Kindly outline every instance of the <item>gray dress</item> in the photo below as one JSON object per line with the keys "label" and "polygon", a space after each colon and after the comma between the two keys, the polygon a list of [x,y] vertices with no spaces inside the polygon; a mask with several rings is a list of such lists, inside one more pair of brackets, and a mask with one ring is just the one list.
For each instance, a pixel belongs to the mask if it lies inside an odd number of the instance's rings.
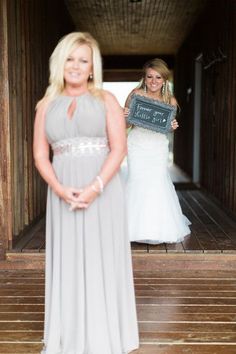
{"label": "gray dress", "polygon": [[[46,290],[45,303],[44,354],[118,354],[127,353],[138,347],[138,335],[134,293],[130,247],[127,234],[123,187],[119,174],[116,174],[105,188],[103,193],[85,210],[69,211],[69,205],[62,200],[49,188],[48,192],[46,234]],[[59,96],[49,105],[46,116],[46,132],[48,140],[54,150],[53,167],[59,181],[66,186],[81,188],[91,183],[98,174],[109,152],[109,145],[106,134],[106,115],[104,102],[87,92],[76,98],[76,109],[71,119],[68,116],[68,109],[74,98],[69,96]]]}

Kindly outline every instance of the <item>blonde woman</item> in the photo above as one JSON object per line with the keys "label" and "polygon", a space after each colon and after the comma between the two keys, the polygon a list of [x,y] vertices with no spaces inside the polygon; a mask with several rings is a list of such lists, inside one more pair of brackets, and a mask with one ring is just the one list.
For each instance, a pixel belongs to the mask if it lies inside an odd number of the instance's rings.
{"label": "blonde woman", "polygon": [[[129,237],[131,241],[142,242],[154,244],[163,243],[173,243],[182,241],[186,235],[190,234],[189,221],[182,213],[178,198],[168,172],[168,146],[169,142],[166,135],[135,126],[133,126],[128,137],[128,165],[127,196]],[[145,63],[143,71],[143,77],[138,88],[132,91],[126,100],[125,109],[125,115],[128,116],[130,102],[133,95],[141,95],[177,107],[177,102],[170,89],[168,81],[170,74],[167,64],[162,60],[157,58]],[[175,119],[172,122],[173,131],[178,127],[178,123]]]}
{"label": "blonde woman", "polygon": [[[138,336],[130,251],[124,212],[124,195],[118,171],[122,160],[126,153],[125,123],[122,109],[113,95],[101,89],[101,57],[97,42],[87,33],[74,32],[67,35],[58,43],[50,59],[50,83],[44,96],[37,106],[34,134],[34,155],[36,166],[48,185],[46,236],[46,280],[44,345],[43,354],[121,354],[130,352],[138,347]],[[53,162],[49,158],[50,145],[53,152]]]}

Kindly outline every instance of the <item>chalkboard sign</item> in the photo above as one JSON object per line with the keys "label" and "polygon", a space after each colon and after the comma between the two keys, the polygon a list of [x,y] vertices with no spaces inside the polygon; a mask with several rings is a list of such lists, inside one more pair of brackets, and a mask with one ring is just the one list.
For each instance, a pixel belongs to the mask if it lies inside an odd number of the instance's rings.
{"label": "chalkboard sign", "polygon": [[130,111],[127,119],[130,124],[138,126],[158,132],[166,134],[171,130],[171,122],[175,117],[176,113],[176,109],[174,106],[152,99],[139,95],[133,94],[130,105]]}

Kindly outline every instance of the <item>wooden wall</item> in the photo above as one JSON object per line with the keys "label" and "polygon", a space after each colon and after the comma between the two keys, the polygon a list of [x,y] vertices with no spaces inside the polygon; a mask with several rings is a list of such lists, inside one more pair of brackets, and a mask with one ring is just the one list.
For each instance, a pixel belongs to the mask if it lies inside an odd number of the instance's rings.
{"label": "wooden wall", "polygon": [[[148,60],[153,59],[155,55],[103,55],[103,80],[109,82],[116,82],[122,81],[126,82],[131,81],[139,81],[142,76],[142,70],[143,66]],[[174,55],[162,55],[160,56],[156,55],[166,61],[170,69],[172,69],[174,64]]]}
{"label": "wooden wall", "polygon": [[45,185],[35,169],[32,154],[32,147],[33,125],[35,113],[35,105],[42,96],[48,83],[48,59],[56,43],[61,36],[73,30],[73,25],[62,0],[11,0],[7,1],[3,0],[1,4],[5,12],[5,22],[0,25],[5,34],[4,44],[7,48],[7,52],[1,53],[5,58],[4,74],[7,80],[9,91],[4,93],[3,101],[9,111],[9,117],[7,110],[3,114],[3,120],[6,126],[1,133],[6,140],[8,135],[7,124],[9,125],[10,134],[9,151],[5,151],[7,159],[10,163],[10,177],[7,187],[11,184],[10,189],[10,194],[12,213],[12,220],[6,219],[2,221],[11,228],[10,234],[2,236],[8,239],[10,244],[16,240],[24,231],[28,227],[38,219],[45,212],[45,203],[46,189]]}
{"label": "wooden wall", "polygon": [[[177,54],[175,70],[175,89],[181,108],[181,114],[179,118],[181,127],[175,136],[175,162],[191,175],[193,170],[192,159],[193,134],[194,86],[194,60],[202,52],[202,80],[201,133],[200,184],[206,190],[226,209],[236,215],[236,111],[235,107],[236,85],[236,2],[232,0],[219,0],[216,7],[212,1],[195,27]],[[192,88],[192,93],[188,95],[187,89]],[[222,57],[221,53],[227,56],[227,59]]]}
{"label": "wooden wall", "polygon": [[1,80],[0,91],[0,152],[1,156],[0,161],[0,261],[4,256],[4,251],[8,245],[8,236],[12,234],[11,223],[12,218],[11,197],[11,183],[10,156],[9,111],[9,103],[8,68],[8,50],[7,27],[7,0],[2,0],[0,3],[0,25],[0,44],[0,76]]}

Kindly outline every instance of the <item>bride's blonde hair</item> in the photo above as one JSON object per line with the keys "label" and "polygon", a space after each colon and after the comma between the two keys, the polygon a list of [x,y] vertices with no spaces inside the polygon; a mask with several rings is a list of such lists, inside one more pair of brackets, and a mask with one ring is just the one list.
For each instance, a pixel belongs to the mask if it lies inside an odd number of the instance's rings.
{"label": "bride's blonde hair", "polygon": [[63,92],[65,86],[64,77],[64,67],[67,59],[71,52],[77,48],[78,46],[86,44],[91,48],[92,52],[92,78],[89,78],[88,83],[88,88],[92,93],[96,94],[102,87],[102,61],[98,43],[89,33],[85,32],[73,32],[68,34],[61,38],[54,50],[50,58],[49,63],[50,74],[49,79],[49,85],[46,90],[45,94],[43,98],[37,105],[45,98],[49,101],[52,100]]}

